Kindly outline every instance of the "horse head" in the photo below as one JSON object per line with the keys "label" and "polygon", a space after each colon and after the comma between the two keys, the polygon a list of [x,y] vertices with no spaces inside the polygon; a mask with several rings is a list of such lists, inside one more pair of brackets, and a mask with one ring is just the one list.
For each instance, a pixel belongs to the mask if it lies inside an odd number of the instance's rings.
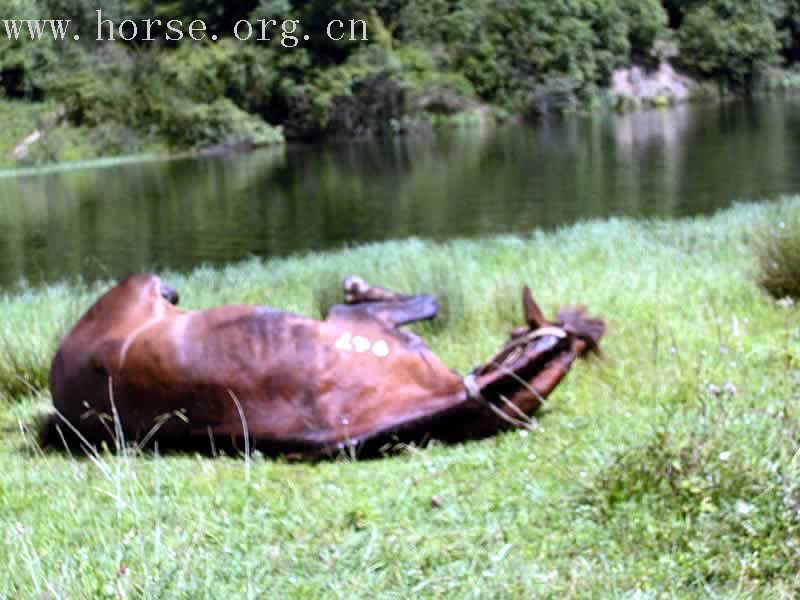
{"label": "horse head", "polygon": [[599,342],[606,330],[606,323],[601,319],[587,317],[585,306],[563,307],[554,320],[547,319],[533,298],[530,288],[526,286],[522,294],[523,315],[526,325],[513,328],[507,342],[487,361],[475,369],[465,380],[465,386],[470,397],[486,402],[507,412],[529,415],[533,413],[564,376],[576,358],[584,356],[591,352],[599,352]]}

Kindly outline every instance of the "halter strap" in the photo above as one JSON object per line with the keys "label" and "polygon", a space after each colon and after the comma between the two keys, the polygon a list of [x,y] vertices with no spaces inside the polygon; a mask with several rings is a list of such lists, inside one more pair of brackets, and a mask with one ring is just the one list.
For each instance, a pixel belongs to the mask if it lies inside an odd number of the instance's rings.
{"label": "halter strap", "polygon": [[537,329],[530,333],[527,337],[530,340],[538,339],[550,335],[562,339],[566,338],[568,334],[563,328],[553,325],[547,326]]}
{"label": "halter strap", "polygon": [[472,400],[477,400],[485,402],[485,399],[482,394],[475,375],[471,373],[462,378],[462,381],[467,394],[467,397]]}

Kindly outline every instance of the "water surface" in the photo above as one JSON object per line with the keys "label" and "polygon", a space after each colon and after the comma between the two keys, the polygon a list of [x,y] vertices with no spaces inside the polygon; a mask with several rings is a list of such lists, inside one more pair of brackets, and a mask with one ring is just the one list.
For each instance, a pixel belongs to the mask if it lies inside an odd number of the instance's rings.
{"label": "water surface", "polygon": [[223,264],[254,255],[263,257],[340,247],[345,244],[412,236],[442,239],[549,228],[581,220],[614,216],[683,216],[709,213],[739,200],[755,200],[800,191],[800,99],[773,97],[753,102],[678,107],[670,110],[548,121],[535,125],[458,131],[371,142],[269,150],[235,156],[120,165],[0,179],[0,288],[24,279],[34,284],[77,277],[113,277],[140,270],[165,268],[186,270],[200,264]]}

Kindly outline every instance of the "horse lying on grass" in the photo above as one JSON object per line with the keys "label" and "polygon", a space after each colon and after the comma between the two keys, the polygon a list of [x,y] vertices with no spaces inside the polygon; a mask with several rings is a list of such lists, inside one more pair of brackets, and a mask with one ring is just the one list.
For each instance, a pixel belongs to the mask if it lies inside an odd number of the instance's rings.
{"label": "horse lying on grass", "polygon": [[437,301],[430,295],[403,295],[372,286],[357,276],[344,279],[345,304],[333,306],[323,322],[266,307],[229,305],[195,312],[177,309],[178,293],[155,276],[144,274],[127,278],[99,298],[61,342],[51,366],[49,381],[56,413],[47,419],[41,431],[44,445],[113,445],[130,441],[180,449],[252,448],[271,454],[326,456],[348,448],[371,454],[396,444],[424,443],[431,439],[453,442],[487,437],[515,426],[524,426],[578,358],[595,349],[606,328],[603,320],[587,318],[582,307],[561,309],[556,321],[547,321],[526,287],[522,299],[527,326],[514,329],[508,342],[489,360],[464,378],[452,371],[417,336],[399,327],[437,315]]}

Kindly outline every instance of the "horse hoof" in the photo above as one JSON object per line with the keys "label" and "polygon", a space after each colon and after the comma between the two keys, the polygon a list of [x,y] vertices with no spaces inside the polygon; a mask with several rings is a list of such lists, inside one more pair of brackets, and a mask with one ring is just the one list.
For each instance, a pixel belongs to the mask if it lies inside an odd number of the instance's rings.
{"label": "horse hoof", "polygon": [[345,277],[343,281],[343,286],[345,293],[345,298],[346,302],[351,303],[357,302],[360,298],[367,294],[372,287],[361,277],[351,275]]}

